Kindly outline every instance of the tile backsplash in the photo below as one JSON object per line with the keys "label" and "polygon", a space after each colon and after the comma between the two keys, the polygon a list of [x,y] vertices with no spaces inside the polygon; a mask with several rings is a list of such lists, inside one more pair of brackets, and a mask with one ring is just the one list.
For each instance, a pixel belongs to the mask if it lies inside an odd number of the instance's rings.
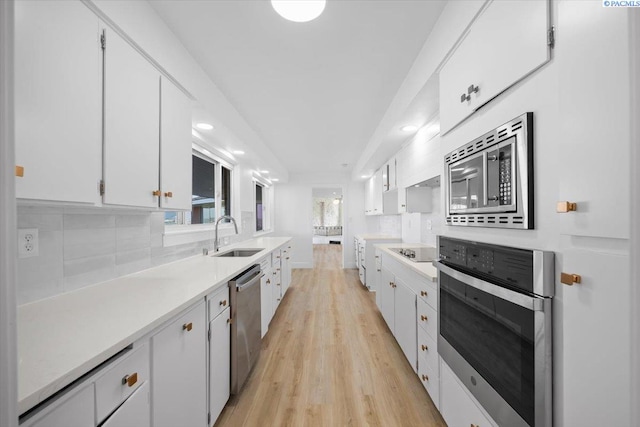
{"label": "tile backsplash", "polygon": [[[35,228],[39,230],[39,256],[18,259],[18,281],[17,286],[18,304],[23,304],[74,290],[198,254],[205,248],[212,249],[213,241],[210,233],[205,234],[205,240],[172,246],[163,246],[164,212],[108,211],[95,211],[59,208],[46,206],[19,206],[18,211],[18,228]],[[230,244],[253,238],[253,212],[241,212],[239,224],[240,234],[236,235],[229,229],[220,232],[222,236],[229,236]]]}

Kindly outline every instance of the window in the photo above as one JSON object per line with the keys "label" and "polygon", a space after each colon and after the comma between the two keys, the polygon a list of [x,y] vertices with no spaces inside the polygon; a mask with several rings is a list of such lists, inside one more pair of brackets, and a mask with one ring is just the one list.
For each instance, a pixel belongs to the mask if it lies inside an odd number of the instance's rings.
{"label": "window", "polygon": [[263,187],[261,184],[255,183],[255,203],[256,225],[256,231],[264,231],[264,215],[263,192]]}
{"label": "window", "polygon": [[165,212],[165,225],[213,224],[221,215],[231,215],[232,198],[231,191],[232,169],[219,162],[194,150],[192,158],[192,210],[188,212]]}

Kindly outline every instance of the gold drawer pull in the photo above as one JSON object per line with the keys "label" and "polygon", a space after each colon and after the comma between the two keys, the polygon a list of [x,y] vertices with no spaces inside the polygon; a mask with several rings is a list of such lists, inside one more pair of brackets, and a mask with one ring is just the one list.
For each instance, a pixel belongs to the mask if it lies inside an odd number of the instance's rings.
{"label": "gold drawer pull", "polygon": [[421,345],[421,349],[424,351],[427,351],[428,350],[428,346],[426,345]]}
{"label": "gold drawer pull", "polygon": [[426,297],[427,297],[428,293],[426,291],[422,291],[420,292],[421,296]]}
{"label": "gold drawer pull", "polygon": [[286,257],[286,260],[289,260],[290,258],[291,257]]}
{"label": "gold drawer pull", "polygon": [[220,306],[226,306],[227,304],[227,300],[221,300],[219,303]]}
{"label": "gold drawer pull", "polygon": [[423,315],[420,316],[420,317],[422,321],[426,321],[428,320],[427,316]]}
{"label": "gold drawer pull", "polygon": [[267,279],[266,282],[266,284],[270,284],[271,283],[270,279]]}
{"label": "gold drawer pull", "polygon": [[558,202],[556,208],[557,212],[560,213],[566,213],[568,212],[577,211],[577,203],[573,202],[564,201],[562,202]]}
{"label": "gold drawer pull", "polygon": [[233,322],[232,318],[228,318],[227,321],[228,324],[232,324]]}
{"label": "gold drawer pull", "polygon": [[152,193],[153,196],[159,197],[161,194],[160,190],[154,190]]}
{"label": "gold drawer pull", "polygon": [[580,282],[581,284],[581,276],[577,274],[570,274],[562,272],[561,275],[561,283],[571,286],[575,283],[579,284]]}
{"label": "gold drawer pull", "polygon": [[172,198],[173,197],[173,193],[171,192],[166,192],[165,191],[164,196],[168,198]]}
{"label": "gold drawer pull", "polygon": [[429,381],[429,377],[428,376],[423,374],[424,375],[421,375],[423,381]]}
{"label": "gold drawer pull", "polygon": [[16,164],[15,169],[15,176],[18,177],[23,177],[24,175],[24,167],[22,166],[17,166]]}
{"label": "gold drawer pull", "polygon": [[192,322],[190,322],[183,325],[183,330],[190,331],[192,330],[193,326]]}
{"label": "gold drawer pull", "polygon": [[131,387],[136,384],[138,379],[138,375],[137,372],[130,375],[125,375],[122,380],[122,385],[126,385],[129,387]]}

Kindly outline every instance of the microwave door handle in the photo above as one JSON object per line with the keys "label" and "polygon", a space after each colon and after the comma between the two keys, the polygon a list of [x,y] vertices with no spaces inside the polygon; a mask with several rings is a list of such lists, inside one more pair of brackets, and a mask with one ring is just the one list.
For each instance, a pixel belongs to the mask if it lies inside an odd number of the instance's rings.
{"label": "microwave door handle", "polygon": [[488,193],[487,195],[488,189],[488,158],[486,150],[482,156],[482,161],[483,167],[482,176],[483,198],[483,207],[488,206]]}
{"label": "microwave door handle", "polygon": [[463,273],[446,265],[439,261],[433,261],[432,265],[440,271],[439,275],[443,273],[465,284],[525,308],[534,311],[542,311],[544,308],[544,298],[534,297],[519,293]]}

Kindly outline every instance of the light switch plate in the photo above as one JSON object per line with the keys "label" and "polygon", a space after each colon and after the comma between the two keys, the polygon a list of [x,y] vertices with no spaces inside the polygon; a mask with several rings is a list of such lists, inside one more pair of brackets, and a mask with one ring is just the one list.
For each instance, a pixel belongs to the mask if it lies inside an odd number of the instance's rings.
{"label": "light switch plate", "polygon": [[18,229],[18,254],[20,258],[34,257],[39,255],[39,246],[38,229]]}

